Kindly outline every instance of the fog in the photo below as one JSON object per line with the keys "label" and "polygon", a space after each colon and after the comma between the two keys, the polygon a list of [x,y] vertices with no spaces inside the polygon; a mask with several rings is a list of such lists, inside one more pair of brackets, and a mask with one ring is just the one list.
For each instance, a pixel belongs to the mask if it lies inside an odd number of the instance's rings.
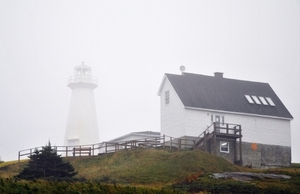
{"label": "fog", "polygon": [[208,75],[213,75],[214,71],[224,72],[224,77],[229,78],[269,83],[273,89],[294,117],[291,128],[292,136],[292,162],[300,162],[300,130],[299,70],[300,64],[300,1],[283,1],[133,1],[19,1],[0,0],[0,154],[1,160],[16,160],[19,150],[45,145],[49,139],[53,145],[63,145],[71,94],[71,89],[67,87],[67,79],[73,75],[73,68],[83,62],[92,68],[93,76],[98,77],[98,87],[94,90],[98,121],[100,141],[106,141],[131,132],[142,131],[160,131],[160,116],[159,99],[157,92],[164,73],[180,74],[179,67],[184,64],[187,72]]}

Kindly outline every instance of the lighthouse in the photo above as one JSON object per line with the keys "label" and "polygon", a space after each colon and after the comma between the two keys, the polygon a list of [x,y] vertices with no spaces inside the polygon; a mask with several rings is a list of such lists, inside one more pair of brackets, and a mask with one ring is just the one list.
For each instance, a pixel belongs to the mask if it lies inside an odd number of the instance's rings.
{"label": "lighthouse", "polygon": [[99,136],[98,127],[94,94],[93,90],[98,86],[97,78],[92,76],[91,67],[87,66],[83,64],[74,68],[74,75],[68,79],[68,87],[71,88],[72,92],[69,110],[64,143],[65,146],[73,146],[90,144],[99,143]]}

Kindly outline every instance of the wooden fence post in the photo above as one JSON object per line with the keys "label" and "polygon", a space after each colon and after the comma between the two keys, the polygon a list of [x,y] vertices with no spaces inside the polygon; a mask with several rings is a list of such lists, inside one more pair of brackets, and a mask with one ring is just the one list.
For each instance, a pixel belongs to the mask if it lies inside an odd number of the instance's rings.
{"label": "wooden fence post", "polygon": [[242,156],[242,145],[241,132],[242,128],[241,130],[241,125],[239,125],[239,130],[240,128],[239,132],[240,136],[239,141],[240,146],[239,144],[240,148],[240,165],[242,166],[243,165]]}
{"label": "wooden fence post", "polygon": [[214,135],[214,151],[215,155],[217,155],[217,151],[216,138],[216,133],[215,122],[214,125],[214,133],[213,131]]}
{"label": "wooden fence post", "polygon": [[92,155],[94,156],[94,143],[92,146],[93,151]]}
{"label": "wooden fence post", "polygon": [[226,134],[229,134],[229,127],[227,122],[226,125]]}
{"label": "wooden fence post", "polygon": [[206,143],[207,139],[206,134],[206,129],[204,132],[204,149],[205,153],[207,149],[206,147]]}

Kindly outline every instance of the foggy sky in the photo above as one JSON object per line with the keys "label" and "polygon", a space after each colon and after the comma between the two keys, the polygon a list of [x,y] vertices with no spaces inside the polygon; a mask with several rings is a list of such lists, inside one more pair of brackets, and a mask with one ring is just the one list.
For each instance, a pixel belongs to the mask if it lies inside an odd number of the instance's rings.
{"label": "foggy sky", "polygon": [[189,1],[62,1],[20,1],[0,0],[0,156],[2,160],[17,160],[18,150],[44,146],[49,139],[53,145],[63,145],[71,93],[71,89],[67,87],[67,79],[73,75],[73,68],[83,62],[92,68],[93,76],[97,77],[99,86],[94,91],[96,103],[100,141],[106,141],[131,132],[142,131],[160,131],[160,116],[159,99],[157,92],[164,73],[180,74],[179,67],[184,64],[187,72],[213,76],[213,72],[224,72],[224,77],[229,78],[269,83],[293,116],[292,127],[292,162],[300,162],[300,130],[299,70],[300,64],[300,1]]}

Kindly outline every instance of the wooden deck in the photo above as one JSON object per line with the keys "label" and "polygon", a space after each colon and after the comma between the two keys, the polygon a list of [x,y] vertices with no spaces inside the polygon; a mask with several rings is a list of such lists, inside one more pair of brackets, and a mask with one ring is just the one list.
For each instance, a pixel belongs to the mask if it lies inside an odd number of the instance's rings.
{"label": "wooden deck", "polygon": [[[139,139],[120,142],[105,142],[94,144],[83,145],[73,146],[51,146],[56,150],[57,154],[61,155],[63,157],[80,157],[101,155],[111,153],[118,152],[123,150],[146,149],[152,149],[156,148],[159,149],[163,149],[173,151],[178,151],[182,150],[193,149],[195,141],[185,138],[175,138],[167,136],[160,136],[162,137],[143,139]],[[33,154],[36,149],[41,150],[44,147],[42,146],[37,147],[18,151],[18,161]]]}
{"label": "wooden deck", "polygon": [[[235,143],[233,144],[237,145],[236,144],[238,138],[239,144],[238,148],[234,147],[234,153],[235,163],[241,163],[242,161],[242,130],[241,125],[236,124],[232,124],[226,123],[222,125],[219,123],[215,122],[208,126],[207,128],[204,132],[199,135],[195,142],[195,146],[194,149],[201,149],[207,152],[214,153],[216,156],[218,147],[217,144],[217,139],[232,139]],[[211,142],[213,142],[213,151],[208,150],[208,147]],[[238,150],[239,148],[239,155],[237,155],[237,148]]]}
{"label": "wooden deck", "polygon": [[[205,151],[208,151],[208,142],[213,141],[215,146],[214,155],[217,152],[216,147],[216,138],[230,138],[235,140],[239,139],[240,143],[239,151],[241,159],[241,140],[242,136],[241,131],[241,125],[231,124],[220,125],[217,123],[213,123],[202,133],[197,137],[186,137],[176,138],[164,135],[156,138],[139,139],[120,142],[103,142],[95,144],[82,145],[74,146],[53,146],[57,153],[63,157],[80,157],[101,155],[111,153],[118,152],[122,150],[147,149],[155,148],[158,149],[163,149],[172,151],[191,150],[195,150],[201,148]],[[22,150],[18,152],[18,161],[25,157],[32,155],[35,150],[40,150],[44,147],[39,145],[39,147]]]}

